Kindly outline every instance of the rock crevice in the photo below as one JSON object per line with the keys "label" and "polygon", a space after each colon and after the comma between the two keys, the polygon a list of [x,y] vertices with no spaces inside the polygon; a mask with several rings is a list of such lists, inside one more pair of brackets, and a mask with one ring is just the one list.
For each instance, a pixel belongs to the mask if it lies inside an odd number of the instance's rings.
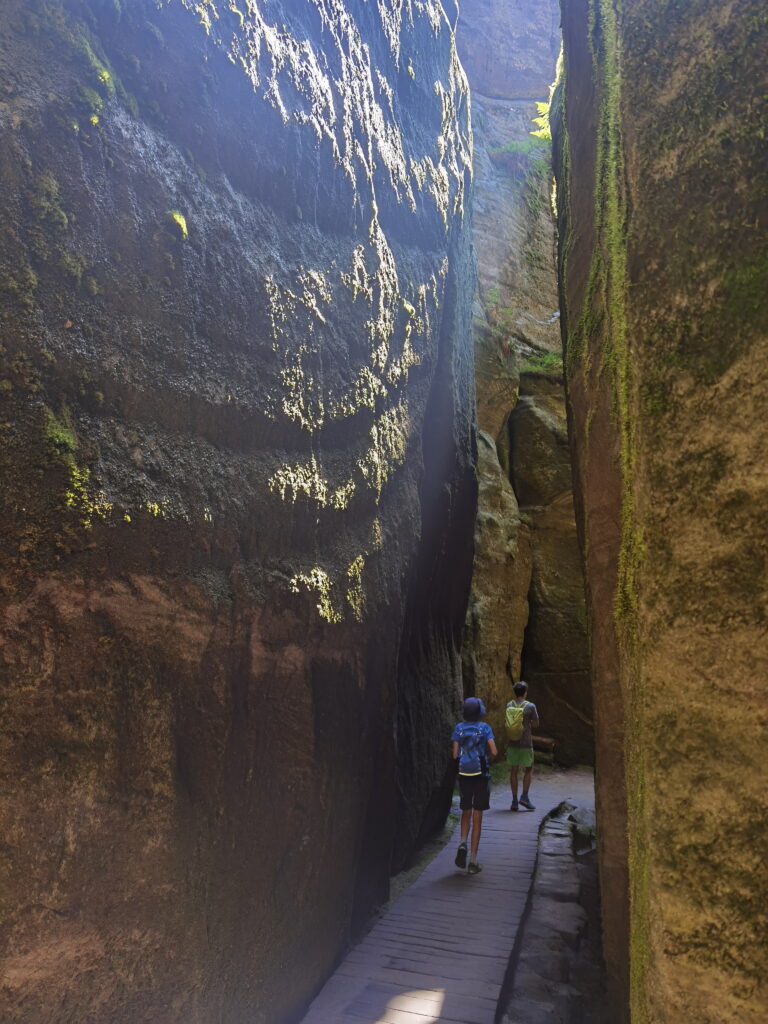
{"label": "rock crevice", "polygon": [[488,4],[466,0],[458,24],[459,51],[472,88],[475,149],[475,193],[472,227],[478,256],[479,286],[474,315],[477,410],[480,431],[479,512],[475,540],[475,563],[463,658],[465,691],[481,695],[490,709],[490,720],[503,744],[503,709],[521,675],[530,682],[548,736],[555,740],[556,755],[564,764],[593,762],[591,707],[582,573],[573,511],[563,383],[551,192],[550,141],[533,120],[543,112],[554,76],[560,44],[558,5],[540,0]]}

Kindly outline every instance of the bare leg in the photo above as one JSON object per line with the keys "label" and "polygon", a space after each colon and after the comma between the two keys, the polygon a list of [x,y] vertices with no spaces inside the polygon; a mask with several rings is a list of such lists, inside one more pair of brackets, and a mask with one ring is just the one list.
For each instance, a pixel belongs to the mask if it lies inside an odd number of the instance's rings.
{"label": "bare leg", "polygon": [[510,771],[510,785],[513,801],[517,801],[518,779],[518,766],[511,766]]}
{"label": "bare leg", "polygon": [[470,809],[462,810],[460,829],[460,842],[465,844],[467,842],[470,828],[470,824],[472,812]]}
{"label": "bare leg", "polygon": [[533,767],[529,766],[524,773],[522,785],[522,796],[527,798],[531,781]]}
{"label": "bare leg", "polygon": [[472,812],[471,809],[463,809],[461,814],[460,835],[460,843],[456,855],[455,862],[456,866],[463,870],[466,866],[467,854],[467,844]]}
{"label": "bare leg", "polygon": [[475,809],[472,813],[472,830],[471,845],[470,862],[477,864],[477,856],[481,832],[482,824],[483,811]]}

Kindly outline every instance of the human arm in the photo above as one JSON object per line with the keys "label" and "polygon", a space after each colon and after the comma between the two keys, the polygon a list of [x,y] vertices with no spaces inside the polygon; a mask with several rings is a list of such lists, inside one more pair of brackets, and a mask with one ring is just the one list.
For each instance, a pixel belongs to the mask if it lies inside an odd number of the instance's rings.
{"label": "human arm", "polygon": [[487,747],[489,752],[493,758],[497,757],[498,753],[493,732],[490,726],[486,723],[485,723]]}
{"label": "human arm", "polygon": [[532,711],[530,724],[532,728],[536,729],[540,726],[540,721],[538,716],[538,712],[535,704],[531,704]]}
{"label": "human arm", "polygon": [[459,756],[459,744],[457,741],[453,741],[452,746],[452,756],[454,760],[458,760]]}

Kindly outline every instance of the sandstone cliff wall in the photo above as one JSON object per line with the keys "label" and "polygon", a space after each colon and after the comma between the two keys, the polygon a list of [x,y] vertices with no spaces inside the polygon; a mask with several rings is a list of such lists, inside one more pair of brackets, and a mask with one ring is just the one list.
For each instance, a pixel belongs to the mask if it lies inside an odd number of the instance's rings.
{"label": "sandstone cliff wall", "polygon": [[755,1024],[767,1016],[765,920],[768,880],[762,848],[765,838],[766,516],[765,454],[768,357],[768,181],[765,162],[767,12],[760,2],[610,4],[600,0],[564,0],[565,74],[557,154],[563,323],[577,473],[577,506],[584,543],[592,640],[605,948],[618,1008],[628,1004],[633,1024],[693,1020],[709,1024]]}
{"label": "sandstone cliff wall", "polygon": [[[503,741],[503,707],[512,696],[512,683],[523,676],[531,683],[531,696],[539,705],[545,733],[555,739],[558,757],[567,762],[592,762],[592,725],[582,572],[572,502],[558,311],[554,227],[550,203],[551,169],[549,140],[531,135],[540,102],[547,101],[560,46],[559,8],[555,0],[465,0],[461,6],[457,34],[460,55],[471,84],[475,146],[475,196],[472,226],[478,259],[479,285],[474,318],[478,425],[487,436],[480,444],[479,513],[475,538],[475,564],[465,640],[464,671],[466,689],[485,698],[493,727]],[[548,477],[546,487],[526,487],[524,480]]]}
{"label": "sandstone cliff wall", "polygon": [[200,1],[5,0],[0,23],[0,371],[2,786],[2,1020],[37,1022],[271,1022],[291,1019],[327,973],[350,934],[387,890],[388,870],[448,808],[445,741],[460,695],[458,655],[471,568],[474,503],[470,314],[473,268],[466,218],[471,152],[467,94],[450,27],[437,0],[344,4],[340,0]]}

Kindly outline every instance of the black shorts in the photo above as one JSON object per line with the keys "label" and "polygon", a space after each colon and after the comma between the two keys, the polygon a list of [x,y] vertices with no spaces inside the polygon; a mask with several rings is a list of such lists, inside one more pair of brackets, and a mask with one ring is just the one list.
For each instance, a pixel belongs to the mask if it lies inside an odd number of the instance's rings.
{"label": "black shorts", "polygon": [[490,805],[490,779],[483,775],[475,775],[469,776],[459,775],[460,807],[463,810],[471,809],[481,811],[488,810]]}

